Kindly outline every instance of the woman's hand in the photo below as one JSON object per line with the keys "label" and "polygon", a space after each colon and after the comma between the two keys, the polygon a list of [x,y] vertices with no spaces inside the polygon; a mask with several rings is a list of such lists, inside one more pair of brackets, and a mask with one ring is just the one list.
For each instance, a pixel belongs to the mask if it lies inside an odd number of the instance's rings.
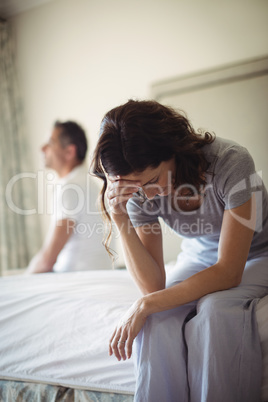
{"label": "woman's hand", "polygon": [[131,358],[133,341],[138,334],[145,323],[147,316],[145,312],[144,301],[142,297],[136,301],[130,308],[123,317],[119,324],[116,328],[110,340],[109,345],[109,353],[110,355],[114,354],[119,361],[122,359]]}
{"label": "woman's hand", "polygon": [[140,183],[138,182],[126,180],[121,179],[120,176],[108,176],[108,185],[107,189],[106,194],[108,201],[114,219],[115,221],[117,216],[127,215],[126,205],[128,200],[132,198],[133,194],[139,190]]}

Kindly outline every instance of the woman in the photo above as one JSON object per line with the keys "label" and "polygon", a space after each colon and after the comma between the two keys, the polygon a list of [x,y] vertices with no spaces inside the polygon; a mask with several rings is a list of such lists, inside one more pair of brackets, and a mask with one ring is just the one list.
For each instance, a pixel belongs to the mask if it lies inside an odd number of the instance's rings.
{"label": "woman", "polygon": [[[253,160],[245,148],[233,142],[214,137],[208,133],[196,133],[184,115],[153,101],[131,101],[108,112],[102,121],[100,137],[95,151],[94,162],[94,173],[104,181],[102,193],[102,205],[106,218],[111,219],[105,207],[105,193],[108,200],[112,218],[120,232],[127,267],[143,295],[128,311],[117,326],[111,338],[109,350],[118,360],[130,358],[134,339],[134,355],[136,371],[136,384],[135,401],[144,402],[188,402],[252,402],[260,400],[261,375],[261,353],[255,314],[255,309],[258,299],[268,293],[268,198],[266,190],[255,172]],[[175,267],[166,277],[164,266],[160,217],[180,235],[184,237],[182,248]]]}

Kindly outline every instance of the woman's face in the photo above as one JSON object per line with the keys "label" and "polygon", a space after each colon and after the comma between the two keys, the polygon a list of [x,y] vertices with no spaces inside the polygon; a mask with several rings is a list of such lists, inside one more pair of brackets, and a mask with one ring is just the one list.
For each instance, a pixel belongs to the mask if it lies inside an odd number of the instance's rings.
{"label": "woman's face", "polygon": [[148,199],[153,199],[157,195],[161,196],[165,196],[171,193],[173,189],[175,173],[175,160],[173,157],[171,160],[162,162],[160,164],[157,168],[152,168],[150,167],[141,172],[136,173],[132,173],[128,175],[124,176],[120,176],[120,179],[129,181],[138,182],[140,183],[140,186]]}

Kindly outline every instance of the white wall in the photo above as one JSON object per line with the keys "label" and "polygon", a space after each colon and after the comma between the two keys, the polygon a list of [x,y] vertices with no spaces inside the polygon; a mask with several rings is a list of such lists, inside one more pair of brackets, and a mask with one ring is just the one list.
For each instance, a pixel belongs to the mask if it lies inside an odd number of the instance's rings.
{"label": "white wall", "polygon": [[[74,119],[81,123],[87,131],[93,149],[97,139],[100,120],[106,111],[132,97],[145,98],[150,97],[150,85],[154,81],[266,54],[268,47],[268,26],[267,22],[268,2],[264,0],[176,0],[57,0],[19,15],[12,20],[16,39],[18,70],[21,90],[23,95],[26,115],[26,121],[36,170],[42,168],[42,159],[37,151],[48,136],[51,126],[55,119]],[[46,222],[42,230],[46,230]]]}

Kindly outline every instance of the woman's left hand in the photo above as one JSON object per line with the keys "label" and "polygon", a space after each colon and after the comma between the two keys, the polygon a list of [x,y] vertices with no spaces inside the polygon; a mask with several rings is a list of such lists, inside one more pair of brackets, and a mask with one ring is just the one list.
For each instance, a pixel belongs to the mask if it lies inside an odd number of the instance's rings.
{"label": "woman's left hand", "polygon": [[136,301],[130,308],[123,317],[119,324],[116,328],[110,340],[109,345],[109,353],[110,355],[114,354],[119,361],[122,359],[131,358],[133,341],[138,334],[145,323],[147,316],[144,310],[144,301],[142,297]]}

